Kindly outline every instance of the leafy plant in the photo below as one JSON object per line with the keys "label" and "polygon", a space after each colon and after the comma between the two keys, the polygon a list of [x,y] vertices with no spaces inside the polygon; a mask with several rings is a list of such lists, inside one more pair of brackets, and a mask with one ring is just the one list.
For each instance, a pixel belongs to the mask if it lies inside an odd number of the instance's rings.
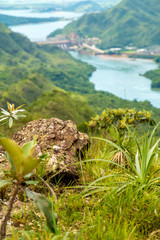
{"label": "leafy plant", "polygon": [[[41,158],[37,159],[33,157],[34,149],[35,144],[36,146],[36,141],[34,140],[29,142],[25,144],[20,148],[17,143],[13,140],[5,138],[0,138],[0,143],[7,152],[7,157],[10,163],[12,168],[10,172],[4,177],[10,177],[7,179],[0,180],[0,187],[2,187],[9,184],[13,184],[15,186],[8,204],[6,212],[2,220],[0,228],[0,239],[4,238],[6,234],[6,228],[7,222],[10,216],[11,211],[17,194],[20,188],[22,188],[24,184],[27,185],[30,183],[34,184],[34,182],[29,182],[28,179],[32,173],[33,170],[35,169],[42,159]],[[56,224],[55,215],[54,218],[52,212],[54,212],[53,207],[51,212],[51,203],[43,196],[37,193],[35,193],[29,190],[26,191],[26,192],[28,196],[32,198],[36,203],[45,216],[46,217],[48,226],[52,232],[56,233]]]}
{"label": "leafy plant", "polygon": [[[10,216],[11,211],[16,197],[18,193],[20,188],[29,184],[35,184],[38,182],[27,179],[32,175],[32,172],[38,165],[46,156],[45,154],[38,159],[34,157],[34,148],[36,144],[36,139],[24,144],[21,149],[18,144],[14,140],[6,138],[2,136],[0,138],[0,143],[7,152],[6,157],[11,164],[11,168],[10,172],[4,172],[5,179],[0,179],[0,188],[4,187],[4,186],[12,184],[15,186],[8,203],[7,209],[5,214],[1,222],[0,229],[0,239],[4,238],[6,234],[6,230],[7,222]],[[25,190],[27,195],[34,200],[39,208],[44,214],[47,220],[48,226],[52,232],[57,233],[56,222],[56,218],[54,214],[54,209],[50,202],[42,195],[33,192],[29,190]],[[16,120],[20,117],[24,117],[26,116],[20,113],[26,110],[20,109],[23,105],[16,108],[15,109],[14,104],[7,103],[9,112],[1,108],[1,112],[0,121],[4,124],[9,123],[9,128],[11,128],[14,120]]]}
{"label": "leafy plant", "polygon": [[145,189],[154,188],[158,187],[160,183],[160,178],[158,174],[160,170],[160,168],[156,169],[157,170],[152,170],[152,166],[153,162],[156,158],[156,154],[158,150],[158,145],[160,141],[160,137],[154,144],[153,142],[154,134],[156,129],[160,123],[153,129],[153,130],[149,137],[147,135],[142,138],[142,144],[134,137],[136,144],[137,148],[137,152],[133,158],[120,146],[113,142],[107,139],[94,137],[94,139],[106,142],[108,144],[113,146],[123,153],[127,160],[128,160],[129,166],[127,169],[119,164],[109,160],[94,159],[88,161],[103,161],[114,165],[123,171],[116,171],[108,174],[102,177],[97,179],[86,187],[85,192],[87,191],[91,192],[95,192],[103,190],[108,189],[108,186],[105,180],[110,178],[114,178],[116,180],[113,182],[115,191],[120,191],[124,190],[128,186],[136,187],[137,191]]}
{"label": "leafy plant", "polygon": [[[99,136],[99,133],[104,137],[115,142],[116,143],[128,153],[133,156],[135,152],[135,143],[133,139],[134,134],[130,134],[130,129],[132,129],[132,132],[136,132],[135,131],[139,125],[148,123],[149,124],[154,126],[155,122],[151,117],[151,113],[147,111],[138,111],[135,109],[124,109],[120,108],[118,109],[107,109],[107,111],[104,110],[101,115],[96,115],[88,124],[89,130],[90,128],[93,133],[98,133]],[[115,147],[115,150],[114,150],[112,159],[114,162],[121,163],[123,166],[127,164],[127,161],[125,156],[122,152]]]}
{"label": "leafy plant", "polygon": [[150,125],[154,125],[155,123],[153,119],[151,117],[151,113],[147,111],[138,111],[135,109],[124,109],[120,108],[118,109],[107,109],[107,111],[104,110],[101,115],[97,115],[94,117],[92,119],[88,124],[88,127],[93,130],[97,131],[97,130],[101,132],[102,133],[107,134],[109,133],[112,126],[114,126],[117,130],[120,135],[121,136],[125,134],[128,129],[128,126],[133,126],[134,128],[138,126],[139,124],[144,123],[149,123]]}

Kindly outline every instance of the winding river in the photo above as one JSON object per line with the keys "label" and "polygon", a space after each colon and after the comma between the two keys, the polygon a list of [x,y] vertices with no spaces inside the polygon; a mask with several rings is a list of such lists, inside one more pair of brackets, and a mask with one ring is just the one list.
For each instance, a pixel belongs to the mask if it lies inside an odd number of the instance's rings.
{"label": "winding river", "polygon": [[[107,91],[114,94],[119,97],[124,99],[142,101],[147,100],[151,102],[153,106],[160,108],[160,93],[151,90],[151,81],[141,75],[145,73],[145,72],[152,69],[156,69],[158,66],[157,64],[150,60],[137,59],[135,60],[127,58],[111,58],[100,56],[81,55],[76,52],[69,52],[75,58],[93,65],[96,67],[96,71],[91,75],[90,81],[94,83],[97,90]],[[37,17],[51,17],[56,16],[64,17],[70,19],[70,20],[52,22],[46,23],[34,24],[30,24],[15,26],[10,27],[13,31],[21,33],[28,37],[32,41],[45,40],[48,34],[55,30],[59,28],[63,28],[67,24],[74,19],[79,17],[83,14],[75,13],[62,12],[44,13],[35,13],[28,10],[20,11],[9,11],[0,10],[0,13],[6,14],[14,16]]]}
{"label": "winding river", "polygon": [[107,91],[115,95],[124,99],[142,101],[147,100],[151,102],[153,106],[160,108],[160,93],[151,90],[151,81],[143,76],[142,75],[147,71],[152,69],[157,69],[158,65],[151,60],[137,59],[136,60],[129,58],[119,58],[114,57],[100,56],[82,55],[75,52],[71,52],[71,55],[75,58],[93,65],[96,67],[96,71],[91,75],[90,81],[94,83],[96,90],[100,90]]}

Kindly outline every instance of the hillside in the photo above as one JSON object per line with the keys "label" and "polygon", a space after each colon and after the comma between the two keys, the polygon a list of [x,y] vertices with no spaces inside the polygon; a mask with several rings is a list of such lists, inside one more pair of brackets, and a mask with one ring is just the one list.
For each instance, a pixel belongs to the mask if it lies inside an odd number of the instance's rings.
{"label": "hillside", "polygon": [[47,46],[41,47],[34,43],[32,43],[25,37],[20,34],[15,33],[11,31],[4,25],[0,23],[0,80],[1,78],[0,87],[0,103],[3,107],[7,100],[14,102],[18,105],[22,103],[28,104],[34,100],[39,96],[45,92],[51,90],[57,86],[65,89],[71,91],[88,92],[92,89],[94,89],[93,84],[89,82],[89,77],[95,69],[95,68],[72,58],[68,53],[56,47]]}
{"label": "hillside", "polygon": [[90,120],[91,116],[94,116],[96,113],[91,106],[89,106],[88,102],[86,97],[79,94],[78,94],[67,92],[61,89],[56,89],[54,90],[46,93],[41,96],[30,105],[27,110],[32,115],[32,119],[36,119],[43,118],[44,115],[46,118],[50,118],[53,116],[59,118],[63,120],[68,120],[68,119],[72,120],[77,124]]}
{"label": "hillside", "polygon": [[85,129],[83,123],[90,120],[91,117],[101,113],[104,109],[111,108],[127,108],[131,108],[129,109],[135,108],[140,111],[143,110],[152,111],[152,115],[156,122],[159,122],[160,118],[160,110],[154,107],[147,101],[141,102],[125,100],[115,96],[111,93],[100,91],[95,91],[95,90],[91,93],[84,94],[80,94],[68,92],[58,88],[44,94],[31,103],[27,109],[27,113],[28,119],[22,120],[25,121],[43,118],[45,115],[45,118],[50,118],[54,116],[63,120],[67,120],[69,119],[74,121],[80,128],[83,132]]}
{"label": "hillside", "polygon": [[[104,109],[109,108],[127,107],[130,108],[144,109],[152,111],[157,119],[160,115],[160,110],[152,107],[152,105],[147,101],[143,102],[129,101],[123,100],[109,93],[100,91],[95,91],[93,84],[89,82],[89,78],[95,68],[71,57],[71,55],[64,51],[56,47],[44,46],[43,47],[31,42],[25,37],[11,31],[4,25],[0,23],[0,106],[6,108],[6,101],[13,102],[17,105],[26,104],[27,114],[28,118],[24,119],[23,124],[27,121],[40,118],[58,117],[64,120],[71,119],[77,124],[90,120],[88,119],[97,113],[101,113]],[[20,122],[17,127],[22,124],[22,122]]]}
{"label": "hillside", "polygon": [[1,14],[0,15],[0,22],[8,26],[15,25],[25,24],[32,23],[50,22],[52,22],[60,20],[59,18],[53,18],[55,17],[49,18],[35,18],[19,17],[12,16]]}
{"label": "hillside", "polygon": [[159,26],[160,12],[160,7],[159,0],[133,0],[124,0],[114,7],[106,11],[99,13],[87,14],[83,16],[79,19],[69,24],[61,31],[64,34],[71,32],[75,32],[81,36],[96,37],[100,38],[99,48],[106,49],[110,47],[121,47],[125,46],[132,45],[139,47],[144,47],[152,45],[160,44],[160,30]]}

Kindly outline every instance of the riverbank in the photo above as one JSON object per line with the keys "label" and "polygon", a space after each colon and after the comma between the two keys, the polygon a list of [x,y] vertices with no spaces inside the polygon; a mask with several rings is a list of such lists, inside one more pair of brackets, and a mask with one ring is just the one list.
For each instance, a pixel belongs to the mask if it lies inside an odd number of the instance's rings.
{"label": "riverbank", "polygon": [[[131,59],[129,60],[134,61],[138,59],[144,60],[151,61],[153,62],[154,60],[153,56],[152,58],[148,56],[148,57],[139,56],[124,54],[119,55],[117,54],[109,55],[111,54],[101,54],[99,55],[95,55],[98,56],[100,59],[105,60],[127,60]],[[92,55],[91,53],[90,55]]]}
{"label": "riverbank", "polygon": [[115,55],[104,54],[100,54],[102,55],[97,55],[100,59],[105,60],[114,60],[118,59],[116,60],[124,59],[128,59],[129,57],[125,54],[119,55],[113,54]]}
{"label": "riverbank", "polygon": [[80,54],[87,55],[98,56],[100,59],[105,60],[114,60],[118,59],[116,60],[127,59],[131,59],[133,61],[137,59],[144,59],[154,61],[154,60],[156,56],[157,55],[148,55],[132,54],[128,54],[124,53],[118,54],[108,54],[106,53],[102,54],[104,53],[99,54],[94,52],[95,51],[91,51],[81,50],[78,51],[74,50]]}

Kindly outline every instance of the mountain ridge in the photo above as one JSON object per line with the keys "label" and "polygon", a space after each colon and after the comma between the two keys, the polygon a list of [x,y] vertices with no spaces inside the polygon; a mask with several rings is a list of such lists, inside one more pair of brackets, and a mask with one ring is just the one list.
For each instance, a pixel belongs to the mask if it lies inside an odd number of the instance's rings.
{"label": "mountain ridge", "polygon": [[69,24],[62,30],[60,30],[62,34],[67,34],[70,32],[74,32],[83,37],[87,36],[90,37],[96,37],[100,38],[100,42],[98,46],[102,49],[113,47],[122,47],[132,45],[139,47],[145,47],[153,45],[160,44],[160,31],[159,27],[160,11],[160,5],[158,0],[144,0],[143,2],[139,0],[131,1],[133,0],[124,0],[117,5],[109,10],[98,13],[86,14],[77,20]]}

